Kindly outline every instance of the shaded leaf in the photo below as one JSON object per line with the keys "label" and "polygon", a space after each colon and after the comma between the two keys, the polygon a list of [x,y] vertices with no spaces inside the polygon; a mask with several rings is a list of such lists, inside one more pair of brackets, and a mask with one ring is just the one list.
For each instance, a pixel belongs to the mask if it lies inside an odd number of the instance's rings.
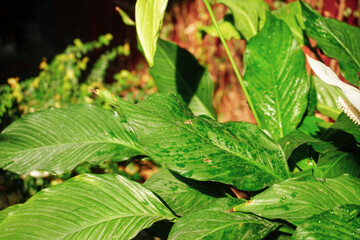
{"label": "shaded leaf", "polygon": [[359,176],[360,172],[360,154],[356,152],[331,151],[319,155],[318,166],[323,173],[323,177],[335,177],[339,175],[347,173],[355,176]]}
{"label": "shaded leaf", "polygon": [[180,94],[191,110],[197,115],[205,114],[215,119],[217,118],[216,112],[212,104],[213,86],[213,81],[211,76],[207,70],[199,64],[191,53],[171,42],[159,39],[154,61],[154,66],[149,70],[154,79],[159,92],[168,92],[176,94]]}
{"label": "shaded leaf", "polygon": [[175,173],[170,171],[163,167],[159,172],[151,177],[146,181],[144,185],[159,196],[176,214],[181,216],[188,212],[192,212],[202,207],[212,200],[221,197],[226,197],[225,192],[221,185],[217,183],[209,182],[201,182],[185,178]]}
{"label": "shaded leaf", "polygon": [[315,215],[307,219],[301,224],[297,228],[294,234],[292,239],[331,239],[335,240],[354,239],[360,239],[360,230],[359,225],[360,221],[360,217],[358,216],[360,212],[360,205],[344,205],[330,210],[318,215]]}
{"label": "shaded leaf", "polygon": [[323,50],[328,57],[335,58],[338,60],[342,74],[351,84],[358,86],[357,73],[360,68],[360,28],[359,28],[331,18],[324,18],[314,9],[308,4],[301,0],[302,11],[306,34],[310,37],[316,40],[318,47]]}
{"label": "shaded leaf", "polygon": [[258,35],[249,41],[244,55],[245,69],[245,73],[244,80],[259,119],[258,124],[264,129],[270,132],[276,140],[295,130],[301,121],[307,107],[308,97],[308,93],[310,86],[305,67],[305,59],[302,50],[296,41],[287,25],[282,21],[277,19],[268,13],[266,23]]}
{"label": "shaded leaf", "polygon": [[71,107],[67,109],[60,109],[48,110],[35,113],[18,120],[5,129],[0,136],[0,167],[21,174],[26,174],[33,170],[43,170],[58,173],[72,169],[82,163],[87,162],[98,164],[109,159],[116,161],[122,161],[127,159],[132,156],[142,154],[141,148],[138,144],[134,134],[130,129],[125,120],[123,120],[112,111],[89,105],[81,105]]}
{"label": "shaded leaf", "polygon": [[137,35],[140,42],[146,58],[151,68],[154,63],[154,57],[156,50],[156,45],[162,25],[165,12],[167,6],[168,0],[137,0],[135,7],[135,18]]}
{"label": "shaded leaf", "polygon": [[227,213],[223,211],[218,211],[204,210],[187,214],[178,220],[174,225],[170,233],[169,238],[170,240],[193,239],[193,240],[204,239],[263,239],[265,236],[278,227],[278,223],[271,222],[253,215],[237,212]]}
{"label": "shaded leaf", "polygon": [[275,17],[282,20],[286,22],[292,33],[300,45],[304,45],[303,29],[305,28],[303,22],[301,10],[301,6],[299,1],[295,1],[288,4],[272,12]]}
{"label": "shaded leaf", "polygon": [[279,145],[256,126],[248,123],[240,122],[232,122],[221,124],[205,116],[196,117],[171,94],[155,94],[136,105],[131,104],[119,98],[119,105],[122,109],[127,119],[137,135],[139,141],[144,147],[151,158],[164,164],[167,168],[188,178],[203,181],[217,181],[232,185],[241,190],[258,190],[277,182],[284,180],[290,176],[286,161]]}
{"label": "shaded leaf", "polygon": [[345,143],[360,143],[360,129],[358,125],[356,124],[348,117],[343,113],[339,115],[339,116],[335,122],[328,130],[324,135],[323,137],[326,139],[331,139],[336,140],[336,137],[331,136],[337,133],[338,132],[344,132],[348,141],[345,141]]}
{"label": "shaded leaf", "polygon": [[250,212],[271,219],[283,219],[295,225],[299,224],[309,217],[315,214],[319,214],[332,208],[344,204],[358,204],[360,201],[360,179],[347,174],[332,178],[317,179],[311,176],[308,177],[288,179],[281,183],[275,184],[270,188],[259,194],[249,201],[234,208],[235,211]]}
{"label": "shaded leaf", "polygon": [[37,193],[29,200],[14,211],[0,223],[0,239],[91,239],[133,239],[140,230],[150,227],[154,222],[165,219],[174,219],[175,217],[156,197],[154,194],[136,182],[130,181],[123,177],[118,175],[106,175],[84,174],[73,178],[63,183]]}
{"label": "shaded leaf", "polygon": [[230,8],[234,17],[235,23],[236,28],[247,41],[257,34],[264,24],[266,17],[266,12],[269,8],[269,5],[265,1],[261,0],[244,0],[240,1],[222,0],[217,1],[223,4]]}

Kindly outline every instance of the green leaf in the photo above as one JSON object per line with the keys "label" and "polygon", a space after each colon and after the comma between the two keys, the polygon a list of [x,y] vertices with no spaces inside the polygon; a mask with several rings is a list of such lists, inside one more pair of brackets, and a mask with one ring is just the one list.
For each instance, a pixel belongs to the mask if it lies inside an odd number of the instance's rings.
{"label": "green leaf", "polygon": [[278,227],[278,224],[266,220],[253,215],[236,212],[228,213],[221,211],[202,210],[190,213],[180,218],[174,225],[171,231],[168,240],[186,240],[190,239],[194,240],[207,239],[246,239],[258,239],[262,239],[272,231]]}
{"label": "green leaf", "polygon": [[154,66],[149,70],[154,79],[159,92],[167,93],[168,92],[176,94],[180,94],[191,110],[197,115],[205,114],[215,119],[217,118],[216,112],[212,105],[213,85],[213,81],[211,76],[207,70],[199,64],[192,54],[171,42],[159,39],[157,46],[157,50],[155,55]]}
{"label": "green leaf", "polygon": [[316,40],[318,47],[324,51],[327,56],[338,60],[341,71],[344,77],[352,84],[358,86],[357,73],[360,68],[360,28],[345,23],[331,18],[324,18],[314,9],[308,4],[302,1],[301,1],[303,17],[306,34],[310,37]]}
{"label": "green leaf", "polygon": [[[225,39],[226,40],[237,39],[241,39],[241,37],[237,29],[235,28],[234,23],[234,18],[232,14],[226,14],[224,18],[219,23],[218,21],[218,25]],[[210,25],[208,26],[200,26],[198,30],[206,33],[209,34],[214,37],[219,37],[219,35],[214,25]]]}
{"label": "green leaf", "polygon": [[137,35],[140,42],[146,58],[151,68],[154,63],[154,57],[156,50],[156,45],[162,25],[165,12],[167,6],[168,0],[137,0],[135,7],[135,18]]}
{"label": "green leaf", "polygon": [[360,201],[360,179],[349,175],[342,175],[335,178],[329,178],[317,179],[311,176],[298,179],[294,178],[286,180],[282,183],[276,184],[259,194],[249,201],[234,208],[235,211],[250,212],[269,219],[283,219],[295,225],[302,223],[305,219],[315,214],[319,214],[332,208],[344,204],[358,204]]}
{"label": "green leaf", "polygon": [[38,193],[33,197],[14,211],[0,223],[0,239],[92,239],[133,239],[139,231],[150,226],[155,222],[165,219],[171,220],[176,217],[157,198],[154,194],[139,184],[118,175],[106,175],[84,174],[73,178],[63,183],[44,190]]}
{"label": "green leaf", "polygon": [[4,209],[0,211],[0,223],[8,216],[14,211],[23,205],[21,204],[15,204],[17,205],[13,205]]}
{"label": "green leaf", "polygon": [[313,78],[316,90],[317,96],[317,110],[323,114],[332,118],[333,119],[337,119],[337,118],[341,112],[341,111],[338,106],[336,101],[338,100],[339,96],[343,98],[345,98],[341,90],[338,88],[334,86],[328,84],[324,82],[314,75]]}
{"label": "green leaf", "polygon": [[265,1],[261,0],[244,0],[240,1],[224,0],[220,0],[217,2],[223,4],[230,8],[234,17],[235,23],[236,28],[247,41],[257,34],[264,24],[266,17],[266,12],[269,8],[269,6]]}
{"label": "green leaf", "polygon": [[135,26],[135,22],[129,17],[127,13],[120,8],[118,7],[114,8],[116,9],[121,17],[123,22],[124,22],[125,25],[131,26]]}
{"label": "green leaf", "polygon": [[354,239],[360,239],[360,227],[359,229],[360,217],[358,217],[360,210],[360,205],[344,205],[330,210],[318,215],[315,215],[307,219],[301,224],[297,228],[294,234],[292,239],[296,240],[299,239],[325,239],[323,240],[331,239],[335,240]]}
{"label": "green leaf", "polygon": [[297,1],[288,4],[272,12],[275,17],[282,20],[286,22],[286,23],[289,27],[292,33],[300,45],[304,45],[303,29],[305,28],[302,18],[301,7],[300,3]]}
{"label": "green leaf", "polygon": [[360,176],[360,154],[355,152],[330,151],[332,152],[327,152],[320,155],[318,162],[318,166],[323,173],[323,177],[334,177],[343,174],[347,173],[356,176]]}
{"label": "green leaf", "polygon": [[358,125],[353,122],[350,118],[345,115],[347,114],[341,113],[333,125],[329,128],[324,137],[324,138],[338,140],[337,138],[332,136],[333,135],[339,132],[344,134],[346,138],[347,139],[346,143],[350,144],[351,143],[360,143],[360,129]]}
{"label": "green leaf", "polygon": [[205,116],[196,117],[171,94],[155,94],[135,106],[119,98],[119,104],[142,145],[151,158],[162,163],[169,169],[189,178],[202,181],[217,181],[232,185],[241,190],[258,190],[283,180],[290,176],[286,161],[279,145],[255,125],[242,122],[232,122],[221,124]]}
{"label": "green leaf", "polygon": [[82,163],[87,162],[98,164],[109,159],[116,161],[122,161],[128,158],[136,155],[143,154],[143,152],[138,144],[135,136],[126,122],[118,116],[114,115],[114,112],[90,105],[81,105],[71,107],[67,109],[55,109],[38,112],[18,120],[5,129],[0,136],[0,167],[21,174],[26,174],[33,170],[43,170],[56,173],[60,173],[72,169]]}
{"label": "green leaf", "polygon": [[282,21],[275,18],[269,12],[265,25],[256,37],[252,38],[248,43],[244,56],[245,68],[245,73],[244,80],[258,116],[259,120],[258,124],[264,129],[270,132],[275,139],[281,138],[295,130],[301,121],[307,107],[308,98],[308,94],[310,86],[305,67],[305,59],[302,50],[296,41],[287,25]]}
{"label": "green leaf", "polygon": [[201,182],[185,178],[163,167],[159,172],[151,177],[146,181],[144,185],[149,189],[155,193],[171,208],[173,212],[180,216],[198,209],[203,207],[205,205],[210,201],[217,198],[226,196],[224,190],[220,184],[212,182]]}

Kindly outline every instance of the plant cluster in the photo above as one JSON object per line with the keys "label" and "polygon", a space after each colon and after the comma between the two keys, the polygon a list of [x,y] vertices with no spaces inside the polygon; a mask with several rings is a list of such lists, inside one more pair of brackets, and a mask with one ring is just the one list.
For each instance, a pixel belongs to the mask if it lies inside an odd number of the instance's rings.
{"label": "plant cluster", "polygon": [[[203,0],[212,19],[217,33],[229,54],[222,30],[232,37],[245,39],[247,43],[244,58],[244,75],[240,74],[231,55],[229,57],[257,123],[237,122],[218,123],[212,103],[213,83],[209,73],[190,53],[173,43],[158,38],[167,4],[167,0],[138,0],[136,4],[135,24],[142,50],[148,62],[159,92],[136,104],[131,103],[106,90],[97,89],[93,92],[113,107],[113,111],[90,105],[75,105],[65,108],[40,111],[15,121],[0,134],[0,167],[23,175],[37,169],[57,174],[70,170],[83,163],[99,164],[107,160],[122,161],[147,157],[162,165],[161,169],[142,185],[117,174],[82,174],[36,194],[24,204],[12,206],[0,212],[0,239],[133,239],[143,228],[156,237],[167,239],[360,239],[360,127],[336,106],[337,98],[345,99],[351,108],[344,110],[358,116],[358,89],[339,83],[336,74],[320,63],[315,62],[311,66],[321,79],[307,76],[305,57],[301,47],[309,46],[308,36],[317,41],[317,46],[328,56],[338,60],[343,76],[353,85],[358,85],[357,73],[360,68],[360,29],[321,15],[305,2],[294,2],[272,12],[263,0],[219,1],[230,9],[230,16],[217,23],[207,0]],[[315,116],[315,109],[336,119],[334,123],[325,122]],[[322,81],[338,86],[342,90],[335,90]],[[354,98],[346,92],[350,87],[355,94]]]}

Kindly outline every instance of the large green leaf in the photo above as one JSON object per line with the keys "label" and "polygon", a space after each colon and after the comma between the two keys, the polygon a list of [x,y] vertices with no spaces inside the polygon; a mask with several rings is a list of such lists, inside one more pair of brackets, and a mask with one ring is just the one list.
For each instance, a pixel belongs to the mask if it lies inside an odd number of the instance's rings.
{"label": "large green leaf", "polygon": [[247,41],[257,34],[261,28],[264,24],[266,16],[266,12],[269,8],[269,5],[265,1],[261,0],[239,0],[235,1],[231,0],[220,0],[217,2],[223,4],[230,8],[234,17],[235,22],[235,26],[241,34]]}
{"label": "large green leaf", "polygon": [[[327,131],[324,135],[324,138],[328,139],[332,139],[335,141],[337,138],[336,133],[340,132],[344,134],[347,139],[347,143],[360,143],[360,130],[359,126],[352,121],[346,114],[343,113],[339,115],[339,116],[335,122]],[[331,136],[335,134],[335,137]]]}
{"label": "large green leaf", "polygon": [[357,86],[358,86],[357,73],[360,68],[360,28],[345,23],[331,18],[324,18],[308,4],[303,1],[301,1],[303,17],[306,34],[310,37],[316,40],[318,48],[322,49],[327,56],[338,60],[342,74],[349,82]]}
{"label": "large green leaf", "polygon": [[175,218],[171,211],[165,207],[157,197],[151,192],[139,184],[118,175],[105,175],[85,174],[73,178],[63,183],[42,191],[38,193],[24,204],[19,207],[9,214],[0,224],[0,239],[76,239],[133,239],[140,230],[150,227],[154,222],[166,219],[170,220]]}
{"label": "large green leaf", "polygon": [[301,224],[297,228],[294,234],[292,239],[296,240],[305,239],[311,239],[326,240],[330,239],[335,240],[342,240],[346,239],[350,240],[355,239],[360,239],[360,217],[358,216],[360,212],[360,205],[344,205],[330,210],[318,215],[315,215],[307,219]]}
{"label": "large green leaf", "polygon": [[143,152],[139,146],[135,136],[128,125],[125,120],[123,120],[112,111],[89,105],[80,105],[65,109],[57,109],[38,112],[18,120],[12,124],[1,133],[0,138],[0,167],[18,173],[25,174],[33,170],[43,170],[58,173],[72,169],[80,163],[89,162],[96,164],[100,163],[108,159],[121,161]]}
{"label": "large green leaf", "polygon": [[283,180],[290,176],[287,164],[280,146],[259,128],[253,124],[241,122],[232,122],[221,124],[205,116],[195,117],[173,94],[154,94],[136,106],[121,99],[118,100],[119,105],[136,134],[140,142],[152,159],[161,162],[171,170],[189,178],[202,181],[217,181],[232,185],[241,190],[258,190]]}
{"label": "large green leaf", "polygon": [[274,185],[265,191],[257,195],[249,201],[236,207],[235,211],[251,212],[263,217],[271,219],[282,219],[290,222],[295,225],[299,224],[309,217],[315,214],[319,214],[332,208],[344,204],[360,204],[360,179],[347,174],[332,178],[317,179],[311,176],[297,179],[298,178],[288,179],[281,183]]}
{"label": "large green leaf", "polygon": [[203,207],[205,205],[210,201],[217,198],[226,196],[224,190],[220,184],[212,182],[201,182],[185,178],[175,173],[170,171],[163,167],[158,173],[154,175],[146,181],[144,185],[159,196],[176,214],[181,216],[188,212],[193,212],[193,211]]}
{"label": "large green leaf", "polygon": [[150,66],[153,66],[154,62],[154,57],[156,50],[156,43],[158,39],[168,1],[169,0],[137,0],[135,7],[135,19],[137,35],[140,42],[146,58]]}
{"label": "large green leaf", "polygon": [[319,155],[318,166],[322,172],[324,177],[333,177],[347,173],[348,173],[354,176],[359,176],[360,172],[360,154],[356,152],[331,151]]}
{"label": "large green leaf", "polygon": [[245,69],[245,73],[244,80],[250,95],[251,100],[254,106],[259,119],[258,125],[270,132],[276,140],[295,130],[299,124],[307,107],[308,97],[308,92],[310,86],[305,67],[305,59],[302,51],[299,45],[293,36],[288,26],[282,20],[278,20],[269,13],[265,24],[260,33],[249,41],[244,55]]}
{"label": "large green leaf", "polygon": [[278,224],[258,217],[254,215],[236,212],[228,213],[224,211],[204,210],[190,213],[180,218],[174,225],[171,231],[168,240],[181,240],[220,239],[224,240],[231,239],[262,239],[272,231],[278,227]]}
{"label": "large green leaf", "polygon": [[205,114],[215,119],[217,118],[216,112],[213,107],[212,102],[213,88],[213,81],[211,76],[207,70],[199,64],[192,54],[171,42],[159,39],[154,61],[154,66],[149,70],[154,79],[159,92],[170,92],[176,94],[180,94],[191,110],[197,115]]}
{"label": "large green leaf", "polygon": [[301,6],[298,0],[294,2],[290,3],[272,12],[274,16],[286,22],[292,32],[294,36],[301,45],[305,45],[304,44],[303,30],[305,27],[302,19]]}
{"label": "large green leaf", "polygon": [[313,78],[316,90],[317,98],[317,110],[323,114],[332,118],[332,119],[336,119],[339,115],[341,111],[338,106],[336,101],[338,100],[339,96],[343,98],[344,98],[342,91],[338,88],[334,86],[328,84],[324,82],[314,75]]}

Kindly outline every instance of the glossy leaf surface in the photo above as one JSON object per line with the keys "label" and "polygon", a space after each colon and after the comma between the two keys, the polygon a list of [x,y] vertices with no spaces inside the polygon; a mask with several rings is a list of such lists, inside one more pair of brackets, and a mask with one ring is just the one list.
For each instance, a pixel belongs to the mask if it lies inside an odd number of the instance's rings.
{"label": "glossy leaf surface", "polygon": [[17,173],[26,174],[33,170],[43,170],[56,173],[60,173],[72,169],[79,164],[86,162],[97,164],[109,159],[116,161],[123,161],[135,155],[141,154],[142,151],[138,144],[135,136],[131,131],[125,120],[123,120],[112,111],[89,105],[81,105],[71,107],[67,109],[60,109],[48,110],[35,113],[18,120],[5,129],[0,136],[0,167]]}
{"label": "glossy leaf surface", "polygon": [[180,94],[191,110],[197,115],[207,115],[215,119],[217,118],[216,112],[212,104],[212,98],[214,89],[212,77],[206,69],[199,64],[193,55],[184,49],[171,42],[159,39],[155,56],[155,61],[154,66],[149,70],[154,79],[159,92],[167,93],[168,92],[176,94]]}
{"label": "glossy leaf surface", "polygon": [[130,181],[121,176],[111,175],[105,175],[85,174],[73,178],[63,183],[44,190],[36,194],[32,198],[9,214],[0,224],[0,239],[91,239],[131,239],[135,237],[140,230],[150,227],[154,222],[165,219],[174,219],[175,217],[157,198],[154,194],[136,182]]}
{"label": "glossy leaf surface", "polygon": [[358,216],[360,212],[360,205],[344,205],[330,210],[318,215],[315,215],[307,219],[301,224],[297,228],[292,238],[292,239],[296,240],[305,239],[317,239],[322,240],[331,239],[335,240],[354,239],[360,239],[360,230],[359,226],[360,222],[360,217]]}
{"label": "glossy leaf surface", "polygon": [[269,8],[265,1],[261,0],[244,0],[240,1],[224,0],[219,0],[218,3],[221,3],[227,6],[231,10],[234,17],[235,25],[236,28],[247,41],[257,34],[261,28],[264,24],[266,17],[266,12]]}
{"label": "glossy leaf surface", "polygon": [[169,238],[171,240],[186,240],[191,239],[193,240],[208,239],[262,239],[269,233],[279,226],[279,225],[253,215],[237,212],[227,213],[223,211],[218,211],[204,210],[187,214],[179,219],[174,225],[170,233]]}
{"label": "glossy leaf surface", "polygon": [[211,182],[202,182],[189,179],[183,177],[166,169],[167,168],[162,168],[159,172],[151,177],[146,181],[144,185],[149,189],[158,195],[176,214],[181,216],[188,212],[192,212],[200,208],[209,203],[209,201],[213,200],[220,197],[226,197],[225,192],[221,185],[217,183]]}
{"label": "glossy leaf surface", "polygon": [[306,34],[310,37],[316,40],[318,46],[327,56],[338,60],[342,74],[351,84],[358,86],[357,73],[360,68],[360,28],[336,20],[331,18],[324,18],[308,4],[302,1],[301,1],[303,17]]}
{"label": "glossy leaf surface", "polygon": [[155,94],[135,106],[119,98],[119,104],[142,145],[151,158],[164,164],[171,170],[189,178],[202,181],[216,181],[233,185],[240,190],[260,189],[264,187],[283,180],[290,176],[283,153],[279,145],[254,125],[242,122],[221,124],[205,116],[196,117],[172,94]]}
{"label": "glossy leaf surface", "polygon": [[322,172],[324,177],[335,177],[346,173],[350,174],[354,176],[359,176],[360,172],[360,154],[355,152],[332,151],[321,154],[319,157],[318,166]]}
{"label": "glossy leaf surface", "polygon": [[167,6],[168,0],[137,0],[135,7],[135,19],[137,35],[140,42],[146,58],[150,66],[153,66],[154,62],[154,57],[156,50],[156,45],[162,25],[165,12]]}
{"label": "glossy leaf surface", "polygon": [[259,125],[264,129],[270,132],[275,139],[281,138],[295,130],[301,120],[306,109],[308,100],[309,82],[306,72],[304,55],[299,45],[295,39],[286,23],[268,14],[266,23],[258,35],[249,41],[244,55],[245,69],[245,73],[244,80],[259,119]]}
{"label": "glossy leaf surface", "polygon": [[334,178],[329,178],[317,179],[311,176],[297,179],[289,179],[281,183],[274,185],[265,191],[257,195],[251,200],[234,208],[237,211],[251,212],[260,216],[272,219],[283,219],[295,225],[299,224],[309,217],[315,214],[319,214],[332,208],[344,204],[358,204],[360,201],[360,179],[349,175],[342,175]]}

